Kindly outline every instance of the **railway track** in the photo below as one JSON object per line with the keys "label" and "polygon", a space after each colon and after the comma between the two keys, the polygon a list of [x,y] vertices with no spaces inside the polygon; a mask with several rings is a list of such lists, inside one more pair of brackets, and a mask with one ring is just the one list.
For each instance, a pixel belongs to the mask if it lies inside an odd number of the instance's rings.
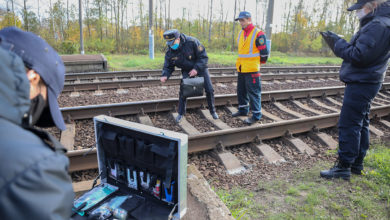
{"label": "railway track", "polygon": [[[179,85],[181,81],[181,77],[174,77],[163,83],[165,84],[161,83],[159,78],[146,79],[122,80],[112,80],[108,81],[94,80],[90,82],[70,83],[66,83],[64,86],[63,92],[68,92],[91,91],[97,90],[116,89],[136,88],[141,87],[165,86]],[[283,81],[294,80],[325,79],[331,79],[329,78],[337,79],[339,75],[337,72],[328,72],[326,73],[304,73],[294,74],[290,73],[274,74],[262,74],[262,81],[270,81],[279,80]],[[229,83],[237,81],[237,75],[230,75],[228,76],[215,76],[211,77],[212,82],[213,84],[220,83]]]}
{"label": "railway track", "polygon": [[[161,70],[141,70],[137,71],[124,71],[102,72],[74,73],[67,73],[65,76],[65,81],[71,81],[94,80],[99,80],[106,79],[117,80],[121,78],[133,79],[142,78],[155,78],[161,76]],[[299,73],[328,72],[337,72],[341,68],[338,66],[298,66],[296,67],[262,67],[261,72],[265,74],[269,74],[274,73],[274,74],[287,73]],[[209,68],[210,74],[215,76],[220,75],[231,75],[237,73],[236,68],[232,67],[226,68]],[[175,70],[172,74],[172,76],[177,76],[181,75],[180,70]]]}
{"label": "railway track", "polygon": [[[100,90],[134,88],[145,87],[166,86],[179,85],[181,81],[180,73],[176,70],[171,78],[166,83],[162,84],[159,79],[162,70],[151,70],[149,71],[132,71],[110,72],[83,73],[67,74],[63,92],[99,91]],[[320,66],[318,67],[266,67],[262,68],[262,81],[287,81],[302,80],[337,79],[339,75],[338,71],[339,67],[329,66]],[[210,69],[211,79],[213,84],[220,83],[229,83],[238,81],[235,68],[220,68],[218,69]]]}
{"label": "railway track", "polygon": [[[66,74],[66,81],[64,87],[63,92],[74,92],[100,90],[111,89],[121,89],[143,87],[179,85],[181,79],[179,71],[175,71],[170,80],[163,84],[158,80],[161,75],[161,70],[151,70],[149,71],[132,71],[110,72],[82,73]],[[325,79],[338,77],[338,71],[339,67],[329,66],[320,66],[318,67],[266,67],[262,68],[262,80],[266,81],[283,80],[281,81],[292,80]],[[237,79],[235,68],[215,68],[210,70],[211,77],[213,83],[228,83],[235,82]]]}
{"label": "railway track", "polygon": [[[209,119],[208,110],[199,110],[202,120],[207,120],[210,125],[216,129],[210,132],[201,132],[184,120],[179,125],[183,131],[189,135],[189,153],[218,149],[216,155],[224,163],[223,155],[227,152],[222,149],[230,146],[248,143],[256,143],[257,148],[261,154],[274,153],[271,149],[260,144],[261,141],[280,137],[284,137],[294,145],[300,153],[313,153],[309,147],[303,147],[302,141],[296,140],[290,135],[308,132],[318,139],[326,142],[326,134],[317,131],[336,126],[339,117],[340,99],[345,87],[330,87],[324,88],[262,92],[262,102],[264,106],[272,105],[275,110],[268,108],[263,108],[264,121],[253,126],[237,127],[229,126],[228,121],[234,119],[216,120]],[[146,114],[172,111],[177,103],[177,99],[148,101],[114,104],[62,108],[63,117],[69,121],[90,119],[94,116],[104,114],[113,116],[138,115],[140,121],[147,124],[153,123]],[[70,167],[70,172],[96,168],[96,150],[92,148],[67,152],[71,162]],[[390,84],[383,84],[381,92],[374,101],[370,117],[381,118],[390,115]],[[220,95],[215,97],[216,105],[229,111],[235,111],[234,106],[237,101],[236,95]],[[207,104],[204,97],[188,99],[188,109],[198,109]],[[371,127],[373,133],[380,136],[380,130]],[[228,160],[233,161],[236,159],[229,154]],[[173,121],[175,113],[168,113]],[[386,121],[381,122],[386,126]]]}

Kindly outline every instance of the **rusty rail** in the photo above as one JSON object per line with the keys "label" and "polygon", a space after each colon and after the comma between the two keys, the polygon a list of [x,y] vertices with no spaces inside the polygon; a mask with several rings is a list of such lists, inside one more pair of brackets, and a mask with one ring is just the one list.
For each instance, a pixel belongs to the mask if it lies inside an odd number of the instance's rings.
{"label": "rusty rail", "polygon": [[[314,129],[322,129],[336,126],[339,116],[338,112],[332,114],[328,114],[300,119],[287,120],[285,121],[247,127],[223,130],[195,135],[189,136],[189,153],[211,150],[219,146],[231,146],[253,142],[255,140],[265,140],[284,136],[286,133],[293,134],[308,132]],[[70,160],[70,172],[83,170],[97,168],[96,149],[85,149],[87,150],[71,151],[66,154]],[[370,118],[375,117],[383,117],[390,114],[390,105],[384,105],[386,106],[372,107],[370,114]],[[86,154],[89,150],[90,152]]]}
{"label": "rusty rail", "polygon": [[[157,77],[161,76],[162,70],[140,70],[136,71],[124,71],[102,72],[74,73],[69,73],[65,75],[65,80],[68,81],[76,80],[99,79],[128,78],[137,78],[141,77],[145,78],[150,77]],[[262,67],[261,70],[262,74],[269,73],[296,73],[300,72],[304,73],[315,72],[337,72],[340,68],[340,66],[295,66],[291,67]],[[209,72],[213,75],[230,74],[237,74],[236,68],[232,67],[228,67],[226,68],[209,68]],[[173,76],[181,74],[181,70],[175,70],[172,74]]]}
{"label": "rusty rail", "polygon": [[[223,130],[205,133],[189,136],[189,153],[204,151],[213,149],[217,146],[229,146],[247,143],[257,139],[262,140],[270,139],[283,136],[287,133],[296,134],[310,131],[314,128],[320,129],[332,127],[336,125],[339,117],[338,113],[309,117],[302,119],[296,119],[254,126]],[[63,108],[62,112],[65,118],[80,119],[87,119],[100,114],[117,115],[125,115],[136,114],[142,111],[148,112],[169,111],[177,103],[177,99],[170,99],[168,100],[161,100],[142,102],[123,103],[117,104]],[[323,88],[266,92],[262,94],[262,101],[279,101],[291,99],[322,97],[333,95],[341,95],[344,91],[344,87],[329,87]],[[86,150],[70,151],[67,154],[70,160],[70,172],[76,171],[97,168],[96,153],[96,149],[84,149]],[[390,114],[390,104],[371,108],[370,118],[375,117],[383,117]],[[220,106],[232,104],[236,104],[236,95],[216,96],[216,104]],[[198,98],[193,98],[188,100],[188,108],[198,108],[207,101],[203,97]],[[390,89],[390,82],[382,85],[382,90],[386,90]]]}
{"label": "rusty rail", "polygon": [[[115,89],[135,88],[144,87],[161,86],[165,86],[180,85],[181,79],[177,77],[168,79],[165,83],[161,83],[159,78],[147,79],[121,80],[117,79],[109,81],[101,81],[99,80],[91,82],[69,83],[65,83],[64,87],[63,92],[92,91],[96,90]],[[285,80],[294,80],[301,79],[306,80],[311,79],[326,78],[336,78],[340,75],[336,72],[330,72],[326,73],[304,73],[294,74],[290,73],[274,74],[262,74],[262,81]],[[229,83],[237,81],[237,75],[230,75],[228,76],[212,76],[211,79],[213,83]]]}
{"label": "rusty rail", "polygon": [[[169,99],[161,100],[143,101],[122,103],[95,105],[72,107],[67,107],[61,108],[62,113],[64,118],[76,120],[93,118],[94,116],[104,114],[112,116],[128,115],[142,113],[140,112],[148,113],[174,110],[178,102],[178,98],[173,98]],[[343,85],[339,87],[333,87],[317,88],[294,90],[268,91],[262,93],[262,101],[272,101],[310,97],[320,97],[330,95],[334,95],[343,94],[344,90]],[[236,94],[230,94],[228,95],[219,95],[215,96],[215,105],[218,106],[237,104]],[[187,101],[187,108],[198,108],[203,105],[206,106],[207,102],[205,96],[201,97],[189,98]],[[390,88],[390,83],[383,84],[383,89]]]}

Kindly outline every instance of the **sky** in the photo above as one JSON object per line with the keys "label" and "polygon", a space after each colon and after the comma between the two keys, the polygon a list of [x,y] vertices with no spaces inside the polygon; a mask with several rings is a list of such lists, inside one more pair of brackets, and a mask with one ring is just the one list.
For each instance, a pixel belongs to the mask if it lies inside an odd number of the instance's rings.
{"label": "sky", "polygon": [[[173,19],[182,17],[183,9],[190,10],[190,19],[197,18],[199,13],[206,18],[210,0],[171,0],[171,18]],[[246,4],[245,10],[250,12],[252,15],[252,19],[256,25],[265,30],[266,11],[265,13],[268,4],[268,0],[258,0],[258,12],[256,17],[256,0],[237,0],[237,11],[241,4],[241,10],[243,10],[244,1]],[[221,2],[223,2],[223,10],[228,20],[233,20],[234,16],[233,12],[234,10],[234,4],[235,0],[213,0],[213,19],[219,19],[221,14]],[[287,13],[287,5],[290,0],[274,0],[275,4],[274,8],[273,25],[274,30],[281,29],[284,15]],[[33,10],[36,14],[38,11],[38,1],[39,1],[39,8],[41,15],[48,16],[48,13],[42,14],[42,13],[47,12],[49,8],[49,0],[27,0],[27,6],[28,10]],[[132,11],[134,11],[136,17],[139,13],[138,6],[139,0],[128,0],[129,5],[128,8],[128,14],[131,15]],[[13,0],[15,9],[16,11],[20,11],[23,7],[23,0]],[[8,2],[10,8],[11,0],[0,0],[0,8],[5,9]],[[305,0],[306,4],[311,5],[318,4],[321,0]],[[149,0],[142,0],[144,7],[144,11],[148,11]],[[78,0],[68,0],[70,4],[74,4],[78,8]],[[158,3],[161,1],[170,1],[168,0],[153,0],[154,4]],[[296,5],[299,0],[291,0],[292,4]],[[66,5],[67,0],[61,0]],[[52,4],[58,0],[51,0]],[[185,18],[188,17],[187,10]],[[130,8],[134,6],[134,10]],[[92,2],[94,0],[88,0]]]}

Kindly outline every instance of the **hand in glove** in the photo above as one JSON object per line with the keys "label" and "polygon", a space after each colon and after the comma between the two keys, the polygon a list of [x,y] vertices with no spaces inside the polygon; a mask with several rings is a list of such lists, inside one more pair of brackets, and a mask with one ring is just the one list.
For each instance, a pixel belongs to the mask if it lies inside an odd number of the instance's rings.
{"label": "hand in glove", "polygon": [[333,52],[334,52],[334,48],[336,41],[340,39],[340,37],[336,34],[334,32],[328,31],[326,32],[320,32],[320,33],[324,39],[325,41]]}

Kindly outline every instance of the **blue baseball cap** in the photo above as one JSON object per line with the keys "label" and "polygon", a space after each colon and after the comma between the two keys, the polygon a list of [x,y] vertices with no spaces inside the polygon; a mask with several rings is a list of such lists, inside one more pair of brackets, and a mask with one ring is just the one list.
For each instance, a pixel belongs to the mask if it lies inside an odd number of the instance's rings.
{"label": "blue baseball cap", "polygon": [[62,59],[58,54],[45,40],[31,32],[27,32],[14,27],[8,27],[0,30],[0,36],[1,46],[5,49],[12,51],[20,57],[21,57],[26,67],[32,69],[38,73],[45,83],[47,87],[47,99],[49,107],[44,110],[39,121],[38,121],[37,125],[45,127],[48,126],[55,126],[64,131],[66,128],[58,103],[57,98],[62,91],[64,86],[65,72],[65,68]]}
{"label": "blue baseball cap", "polygon": [[251,18],[251,14],[250,13],[246,11],[243,11],[239,13],[239,17],[234,20],[236,21],[240,19],[247,18]]}
{"label": "blue baseball cap", "polygon": [[356,3],[347,9],[348,11],[352,11],[360,9],[367,3],[375,0],[358,0]]}

